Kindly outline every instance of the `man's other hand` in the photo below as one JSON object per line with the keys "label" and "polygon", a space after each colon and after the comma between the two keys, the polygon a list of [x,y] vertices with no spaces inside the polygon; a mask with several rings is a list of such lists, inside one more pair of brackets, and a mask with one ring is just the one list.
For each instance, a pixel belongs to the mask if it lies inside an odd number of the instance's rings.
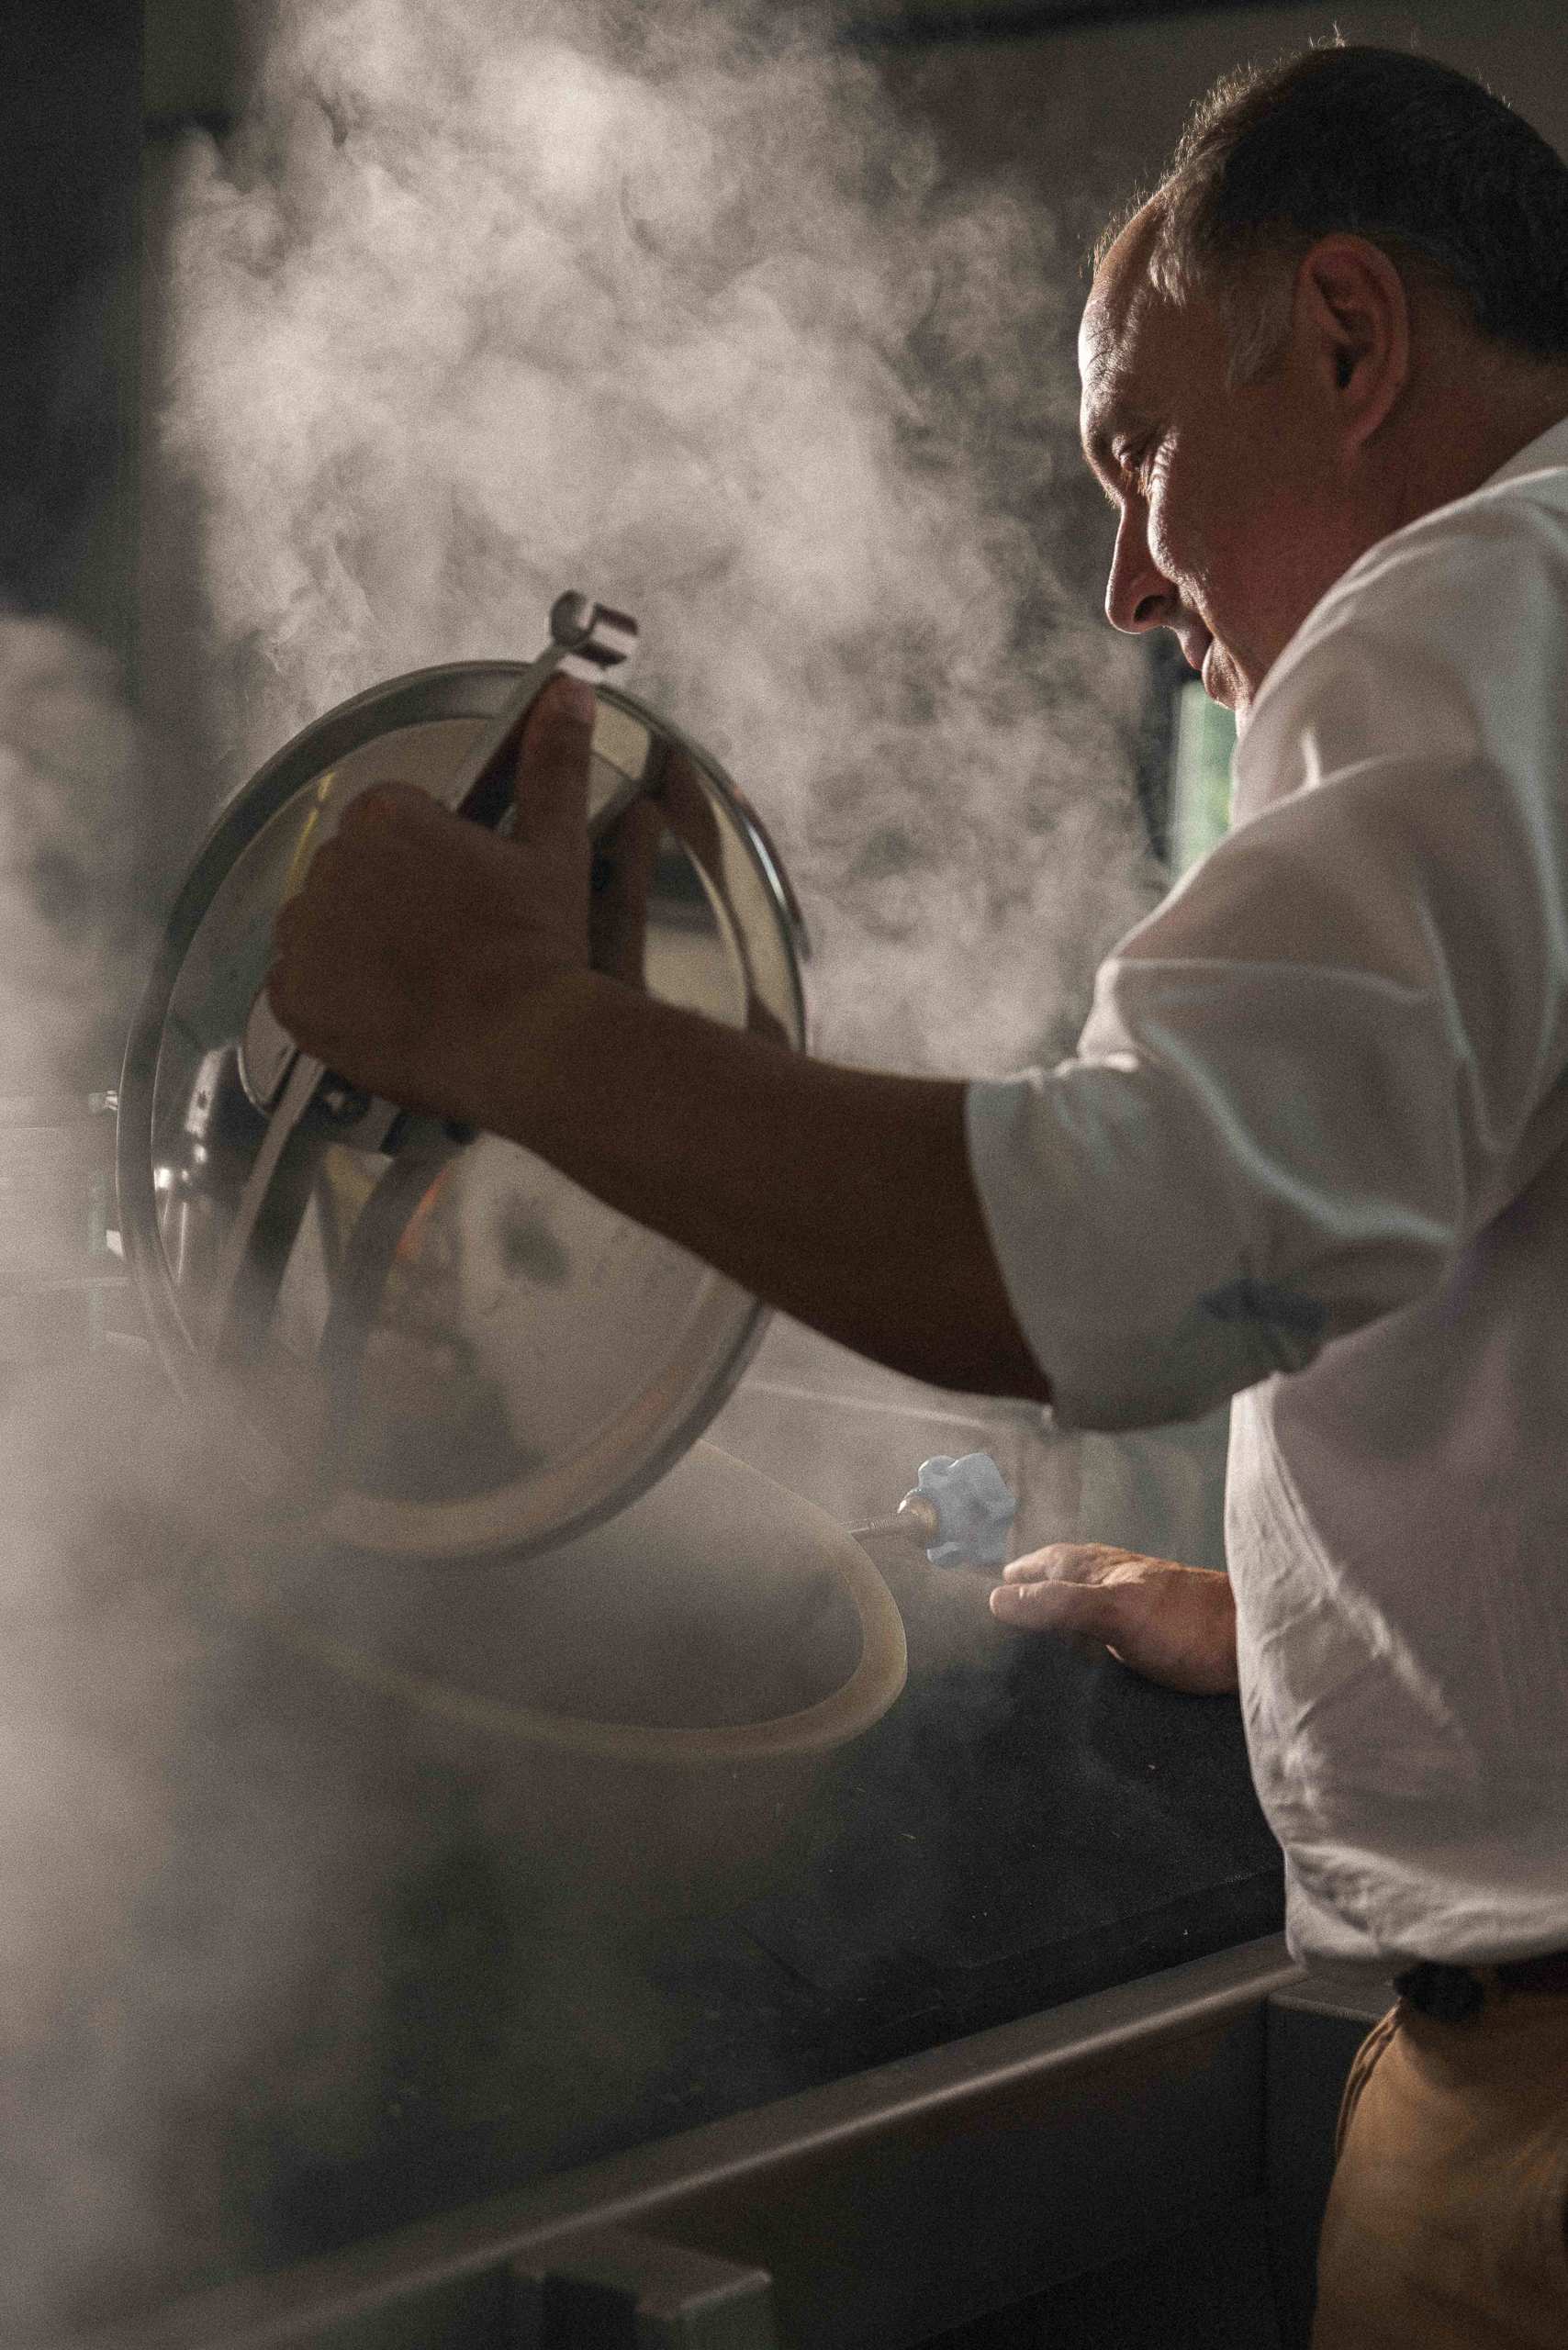
{"label": "man's other hand", "polygon": [[1188,1694],[1213,1695],[1236,1691],[1238,1684],[1234,1606],[1227,1576],[1101,1545],[1057,1543],[1011,1563],[991,1595],[991,1611],[1002,1621],[1025,1628],[1082,1634],[1103,1642],[1119,1661],[1146,1678]]}

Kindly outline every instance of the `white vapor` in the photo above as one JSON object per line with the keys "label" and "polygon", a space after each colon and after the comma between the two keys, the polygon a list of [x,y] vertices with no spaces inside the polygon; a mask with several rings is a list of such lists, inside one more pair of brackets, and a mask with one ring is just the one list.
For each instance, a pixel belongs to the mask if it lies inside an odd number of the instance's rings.
{"label": "white vapor", "polygon": [[[223,749],[214,803],[302,722],[358,688],[432,662],[532,653],[554,594],[576,586],[638,614],[645,649],[627,683],[723,758],[776,835],[815,934],[817,1043],[837,1057],[980,1074],[1066,1048],[1098,956],[1149,895],[1125,746],[1140,670],[1048,571],[1033,519],[1072,449],[1074,400],[1059,342],[1077,296],[1046,215],[1014,190],[950,187],[932,139],[900,117],[865,62],[700,0],[279,0],[241,129],[226,148],[193,141],[172,214],[161,429],[164,487],[196,493],[212,661],[197,681]],[[297,2133],[356,2130],[375,2092],[374,1913],[417,1830],[418,1737],[396,1726],[342,1784],[312,1767],[306,1707],[193,1563],[239,1541],[240,1503],[157,1385],[106,1358],[39,1377],[2,1419],[0,1995],[16,2069],[0,2327],[8,2339],[161,2294],[220,2246],[242,2263],[252,2213],[217,2209],[230,2116],[297,2104]],[[0,1094],[71,1091],[123,1015],[139,954],[138,749],[104,658],[55,623],[0,621]],[[603,2028],[657,2040],[658,2015]]]}
{"label": "white vapor", "polygon": [[0,1097],[31,1097],[85,1089],[113,1072],[140,941],[135,914],[143,755],[113,657],[71,624],[55,620],[0,613]]}
{"label": "white vapor", "polygon": [[202,1558],[246,1522],[245,1506],[136,1341],[113,1337],[93,1352],[90,1300],[112,1276],[112,1116],[104,1104],[146,958],[144,822],[158,777],[130,711],[114,657],[69,622],[0,612],[0,2074],[5,2085],[0,2337],[18,2344],[118,2308],[213,2255],[220,2132],[257,2049],[312,2009],[324,1885],[350,1906],[377,1838],[373,1806],[353,1821],[273,1765],[274,1803],[260,1802],[267,1731],[230,1718],[243,1643],[203,1594]]}
{"label": "white vapor", "polygon": [[1053,580],[1025,516],[1072,448],[1073,389],[1058,348],[1063,312],[1077,303],[1046,214],[1008,191],[946,187],[931,137],[897,115],[867,63],[691,0],[632,12],[546,0],[282,0],[244,126],[226,151],[196,144],[173,213],[165,458],[201,495],[204,576],[221,655],[215,696],[229,787],[317,711],[381,677],[442,660],[531,655],[554,593],[575,585],[638,613],[646,650],[628,683],[724,758],[778,836],[820,946],[813,990],[820,1047],[840,1057],[983,1074],[1067,1046],[1097,956],[1148,900],[1124,745],[1137,669]]}

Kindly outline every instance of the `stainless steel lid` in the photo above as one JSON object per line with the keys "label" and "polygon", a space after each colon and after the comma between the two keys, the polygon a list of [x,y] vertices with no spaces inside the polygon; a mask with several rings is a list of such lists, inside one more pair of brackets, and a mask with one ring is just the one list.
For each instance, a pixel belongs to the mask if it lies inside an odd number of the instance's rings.
{"label": "stainless steel lid", "polygon": [[[327,1115],[319,1092],[271,1203],[256,1214],[278,1141],[277,1088],[258,1090],[255,1009],[269,962],[272,923],[326,832],[355,793],[394,775],[446,794],[532,673],[500,662],[445,666],[395,678],[325,714],[274,757],[231,801],[185,883],[129,1042],[120,1093],[118,1173],[123,1241],[167,1371],[193,1402],[211,1398],[218,1352],[256,1481],[277,1497],[305,1498],[326,1538],[385,1552],[432,1556],[546,1549],[607,1517],[649,1486],[700,1435],[738,1377],[765,1320],[757,1302],[678,1248],[602,1205],[527,1151],[492,1136],[459,1137],[425,1124]],[[599,686],[590,801],[599,811],[642,788],[658,795],[664,827],[647,890],[599,948],[622,978],[721,1021],[803,1046],[802,928],[785,876],[758,822],[712,758],[629,694]],[[236,1295],[236,1255],[250,1279],[243,1345],[218,1343]]]}

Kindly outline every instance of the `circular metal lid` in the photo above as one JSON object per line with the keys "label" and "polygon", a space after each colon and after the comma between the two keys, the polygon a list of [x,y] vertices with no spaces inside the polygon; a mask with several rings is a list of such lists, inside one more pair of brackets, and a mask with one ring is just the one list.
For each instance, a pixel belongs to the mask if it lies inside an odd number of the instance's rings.
{"label": "circular metal lid", "polygon": [[[289,1203],[251,1232],[259,1162],[280,1113],[256,1070],[277,1039],[256,1036],[274,918],[341,811],[356,793],[393,775],[440,791],[475,755],[529,675],[519,664],[443,666],[391,680],[325,714],[284,748],[232,800],[186,879],[130,1039],[120,1092],[118,1169],[122,1237],[165,1367],[193,1402],[214,1389],[215,1320],[232,1300],[235,1254],[253,1248],[265,1277],[251,1281],[244,1346],[225,1359],[246,1449],[269,1489],[303,1496],[329,1539],[386,1552],[431,1556],[547,1549],[610,1516],[649,1486],[700,1435],[738,1377],[766,1318],[757,1302],[676,1246],[607,1208],[527,1150],[490,1136],[463,1136],[418,1122],[317,1122],[292,1167]],[[711,757],[627,693],[599,686],[589,805],[601,810],[644,789],[659,800],[663,827],[650,873],[600,899],[594,959],[652,994],[799,1048],[805,1043],[801,923],[786,879],[758,822]]]}

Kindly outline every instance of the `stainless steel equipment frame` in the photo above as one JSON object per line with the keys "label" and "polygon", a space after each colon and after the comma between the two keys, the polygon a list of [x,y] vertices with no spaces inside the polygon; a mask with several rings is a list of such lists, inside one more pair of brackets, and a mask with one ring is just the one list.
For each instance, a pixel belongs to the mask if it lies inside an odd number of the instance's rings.
{"label": "stainless steel equipment frame", "polygon": [[622,2341],[647,2350],[896,2350],[1148,2250],[1265,2195],[1285,2290],[1277,2343],[1301,2340],[1338,2083],[1378,2000],[1322,1998],[1272,1936],[574,2171],[319,2263],[177,2306],[137,2327],[95,2337],[94,2350],[553,2350]]}

